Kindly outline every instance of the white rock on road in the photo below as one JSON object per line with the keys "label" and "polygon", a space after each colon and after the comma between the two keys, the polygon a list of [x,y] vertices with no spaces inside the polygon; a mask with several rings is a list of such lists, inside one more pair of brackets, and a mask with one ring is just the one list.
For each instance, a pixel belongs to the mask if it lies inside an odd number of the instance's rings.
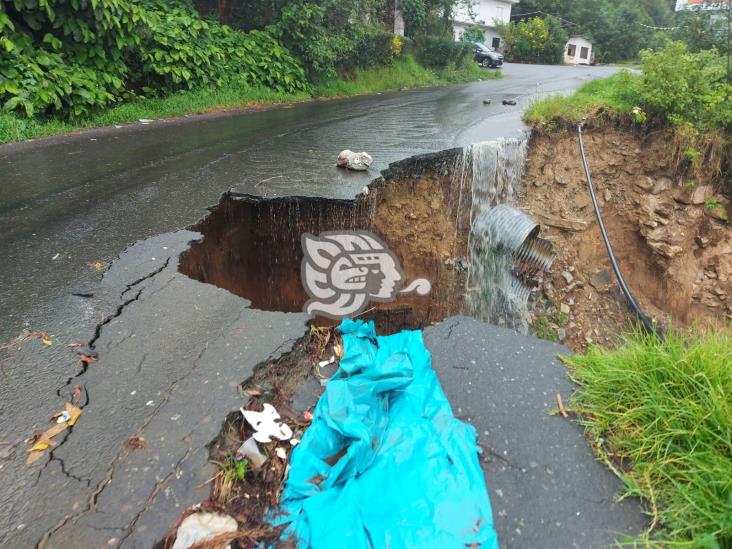
{"label": "white rock on road", "polygon": [[366,171],[372,163],[373,159],[368,153],[364,152],[356,153],[350,150],[346,149],[339,154],[337,159],[336,164],[339,167],[345,168],[356,171]]}
{"label": "white rock on road", "polygon": [[195,513],[185,518],[177,530],[176,539],[172,549],[187,549],[194,545],[228,532],[235,532],[238,528],[238,524],[236,520],[230,516],[214,513]]}

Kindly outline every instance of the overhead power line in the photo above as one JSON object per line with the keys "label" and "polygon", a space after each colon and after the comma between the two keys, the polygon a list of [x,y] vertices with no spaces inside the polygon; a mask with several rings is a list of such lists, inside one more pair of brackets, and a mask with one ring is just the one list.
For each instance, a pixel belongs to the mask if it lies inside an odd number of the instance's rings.
{"label": "overhead power line", "polygon": [[533,15],[540,14],[548,16],[554,17],[570,25],[577,26],[579,25],[562,17],[557,15],[548,13],[543,11],[533,11],[535,12],[524,13],[512,14],[511,19]]}

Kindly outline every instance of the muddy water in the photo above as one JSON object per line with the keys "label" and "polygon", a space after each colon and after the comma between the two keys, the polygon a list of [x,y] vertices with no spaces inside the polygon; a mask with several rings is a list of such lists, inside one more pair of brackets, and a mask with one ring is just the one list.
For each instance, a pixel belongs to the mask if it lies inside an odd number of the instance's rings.
{"label": "muddy water", "polygon": [[[226,193],[208,217],[194,228],[204,236],[181,259],[180,271],[201,282],[210,283],[250,300],[254,308],[289,312],[300,311],[308,298],[300,279],[300,268],[303,257],[300,240],[302,233],[318,234],[325,231],[367,229],[379,235],[400,259],[407,281],[424,277],[432,283],[432,291],[426,297],[413,294],[400,295],[396,302],[376,305],[364,315],[376,319],[381,331],[389,332],[409,328],[420,328],[457,313],[467,313],[486,321],[526,329],[528,289],[525,279],[518,276],[516,257],[527,239],[535,239],[539,228],[520,212],[506,207],[519,188],[526,154],[526,141],[505,139],[414,157],[394,164],[353,201],[312,197],[263,198],[239,193]],[[495,212],[509,213],[510,222],[495,221]]]}

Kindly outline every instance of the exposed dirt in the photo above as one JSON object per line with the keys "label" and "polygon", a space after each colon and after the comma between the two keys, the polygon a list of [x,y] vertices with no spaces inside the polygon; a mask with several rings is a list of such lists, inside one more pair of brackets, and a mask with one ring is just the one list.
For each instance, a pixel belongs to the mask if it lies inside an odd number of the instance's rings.
{"label": "exposed dirt", "polygon": [[303,256],[300,239],[303,233],[319,234],[323,231],[369,229],[380,236],[401,261],[407,282],[419,277],[432,281],[432,291],[425,297],[413,293],[400,295],[394,302],[379,304],[361,318],[375,318],[380,334],[423,327],[462,311],[465,273],[450,259],[466,258],[470,210],[469,178],[456,186],[451,175],[459,150],[417,157],[395,164],[369,186],[369,193],[354,200],[341,200],[307,197],[263,198],[242,195],[225,195],[209,216],[193,228],[204,235],[203,241],[194,244],[181,258],[180,271],[197,280],[213,284],[252,301],[252,306],[259,309],[294,312],[301,311],[308,298],[300,279],[300,269]]}
{"label": "exposed dirt", "polygon": [[[626,282],[646,313],[663,326],[685,327],[692,323],[702,325],[732,319],[732,227],[727,221],[732,213],[732,203],[709,185],[700,185],[675,172],[671,140],[665,132],[642,137],[625,132],[604,129],[585,133],[585,147],[605,224]],[[626,330],[633,320],[615,279],[595,217],[580,158],[577,133],[551,135],[539,134],[532,138],[525,177],[525,191],[520,206],[542,224],[542,236],[552,242],[558,256],[534,305],[535,323],[555,332],[561,328],[566,331],[566,344],[576,350],[583,350],[589,342],[609,343]]]}

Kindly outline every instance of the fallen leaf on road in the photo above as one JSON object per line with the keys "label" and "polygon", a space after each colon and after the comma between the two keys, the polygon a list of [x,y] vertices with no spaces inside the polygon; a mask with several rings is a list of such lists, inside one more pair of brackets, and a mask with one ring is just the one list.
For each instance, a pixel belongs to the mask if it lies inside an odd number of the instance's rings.
{"label": "fallen leaf on road", "polygon": [[46,449],[47,449],[57,444],[52,439],[57,435],[64,431],[69,427],[73,426],[81,414],[82,410],[70,403],[65,403],[65,411],[52,416],[52,420],[56,421],[60,418],[68,418],[68,420],[57,423],[47,430],[33,437],[29,442],[32,446],[27,450],[28,454],[26,461],[26,465],[31,465],[41,457]]}
{"label": "fallen leaf on road", "polygon": [[79,361],[88,365],[89,364],[94,361],[96,361],[95,357],[83,354],[81,354],[79,360]]}
{"label": "fallen leaf on road", "polygon": [[73,426],[82,413],[82,410],[72,404],[67,402],[65,405],[65,411],[69,413],[70,417],[69,421],[67,422],[69,426]]}
{"label": "fallen leaf on road", "polygon": [[52,341],[48,338],[43,338],[42,341],[43,344],[47,346],[51,346],[52,345]]}
{"label": "fallen leaf on road", "polygon": [[101,271],[105,269],[109,266],[109,263],[101,260],[99,260],[88,263],[88,265],[97,271]]}
{"label": "fallen leaf on road", "polygon": [[132,436],[126,440],[125,444],[128,448],[133,450],[145,448],[145,441],[144,437],[140,436]]}
{"label": "fallen leaf on road", "polygon": [[46,449],[56,444],[45,432],[39,435],[36,440],[34,444],[27,452],[41,451]]}

